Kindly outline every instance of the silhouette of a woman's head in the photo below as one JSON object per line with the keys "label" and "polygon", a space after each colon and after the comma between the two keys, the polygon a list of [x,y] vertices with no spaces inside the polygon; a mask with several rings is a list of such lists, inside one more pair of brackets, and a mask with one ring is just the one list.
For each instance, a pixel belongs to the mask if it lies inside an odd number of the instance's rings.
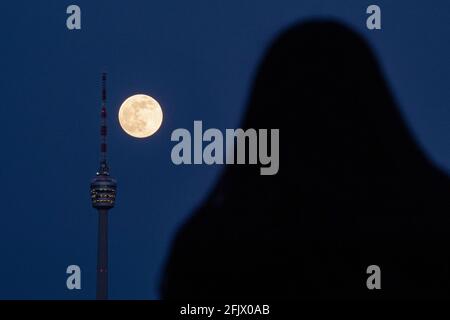
{"label": "silhouette of a woman's head", "polygon": [[242,124],[243,128],[280,128],[280,171],[275,177],[258,177],[260,171],[249,166],[231,166],[226,169],[224,178],[231,187],[221,192],[245,194],[247,198],[252,196],[244,190],[265,189],[268,199],[276,195],[282,186],[290,186],[290,190],[320,191],[335,193],[336,189],[353,189],[359,192],[371,185],[383,184],[389,178],[391,183],[407,182],[411,173],[417,174],[418,166],[422,166],[426,161],[409,132],[396,106],[374,55],[367,44],[359,35],[340,23],[326,21],[300,23],[282,33],[271,46],[264,58],[257,73],[247,110]]}
{"label": "silhouette of a woman's head", "polygon": [[[388,269],[384,294],[389,297],[400,293],[418,295],[422,294],[418,287],[438,295],[448,285],[439,278],[430,279],[427,274],[443,272],[446,261],[438,259],[439,241],[424,244],[423,235],[436,235],[431,226],[445,225],[443,217],[449,213],[440,207],[448,207],[447,194],[450,190],[448,178],[428,163],[409,132],[387,86],[374,55],[362,37],[343,25],[335,22],[319,21],[298,24],[281,34],[270,47],[258,70],[242,125],[244,129],[280,129],[280,165],[278,175],[261,177],[258,166],[233,165],[226,168],[216,187],[204,203],[178,234],[168,266],[164,286],[164,297],[264,297],[359,296],[366,291],[361,283],[368,262],[375,261]],[[423,282],[410,283],[412,277]]]}

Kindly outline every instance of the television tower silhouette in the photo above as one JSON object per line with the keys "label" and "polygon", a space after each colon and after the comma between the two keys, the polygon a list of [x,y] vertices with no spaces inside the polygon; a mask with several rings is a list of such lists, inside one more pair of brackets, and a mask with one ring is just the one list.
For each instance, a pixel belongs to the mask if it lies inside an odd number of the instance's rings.
{"label": "television tower silhouette", "polygon": [[107,115],[106,110],[106,74],[102,73],[102,97],[100,135],[100,168],[91,182],[90,187],[91,199],[92,205],[98,212],[99,217],[98,224],[98,246],[97,269],[97,289],[96,296],[97,300],[104,300],[108,299],[108,210],[114,207],[115,203],[117,184],[116,180],[111,177],[109,173],[109,168],[107,162],[107,126],[106,119]]}

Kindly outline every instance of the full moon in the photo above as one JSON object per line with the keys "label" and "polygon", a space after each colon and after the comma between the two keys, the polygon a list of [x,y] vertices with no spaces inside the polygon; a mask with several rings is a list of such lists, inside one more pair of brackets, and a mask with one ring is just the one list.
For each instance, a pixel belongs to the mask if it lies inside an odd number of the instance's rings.
{"label": "full moon", "polygon": [[125,132],[130,135],[137,138],[145,138],[154,134],[160,127],[162,122],[163,116],[162,110],[158,102],[150,96],[142,94],[138,94],[130,97],[125,100],[120,107],[118,116],[120,125]]}

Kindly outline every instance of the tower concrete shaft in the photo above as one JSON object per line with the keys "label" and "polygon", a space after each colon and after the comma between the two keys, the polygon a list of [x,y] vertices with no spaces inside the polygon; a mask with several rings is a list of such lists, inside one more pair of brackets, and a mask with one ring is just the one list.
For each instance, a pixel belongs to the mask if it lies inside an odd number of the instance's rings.
{"label": "tower concrete shaft", "polygon": [[96,298],[99,300],[104,300],[108,299],[108,210],[103,209],[99,209],[98,212],[99,217],[98,224],[98,245],[97,268],[97,294]]}

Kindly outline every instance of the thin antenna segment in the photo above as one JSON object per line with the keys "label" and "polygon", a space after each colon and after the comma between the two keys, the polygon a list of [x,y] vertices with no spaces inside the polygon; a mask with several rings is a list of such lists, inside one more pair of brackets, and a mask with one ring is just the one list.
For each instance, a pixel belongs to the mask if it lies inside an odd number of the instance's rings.
{"label": "thin antenna segment", "polygon": [[101,140],[100,147],[100,173],[107,174],[109,170],[107,164],[107,124],[106,120],[107,116],[106,107],[106,73],[102,73],[102,97],[101,120],[100,135]]}

